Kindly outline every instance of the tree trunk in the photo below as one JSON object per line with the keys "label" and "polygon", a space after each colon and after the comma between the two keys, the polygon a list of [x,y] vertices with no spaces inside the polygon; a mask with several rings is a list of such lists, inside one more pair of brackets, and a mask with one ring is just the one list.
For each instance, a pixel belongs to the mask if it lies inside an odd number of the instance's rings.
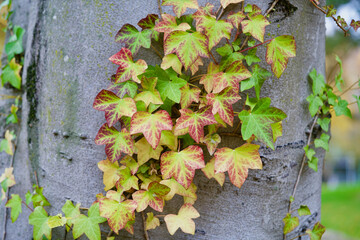
{"label": "tree trunk", "polygon": [[[159,13],[156,0],[136,0],[130,1],[108,0],[86,0],[68,1],[50,0],[46,1],[38,0],[29,1],[23,0],[24,4],[16,7],[15,12],[31,4],[29,18],[25,19],[15,15],[15,24],[28,24],[27,31],[25,64],[23,74],[23,99],[21,129],[14,165],[17,184],[9,193],[19,193],[22,197],[35,181],[35,172],[45,195],[52,205],[49,212],[55,214],[60,213],[62,205],[69,199],[86,207],[91,205],[97,193],[103,192],[102,173],[97,167],[97,163],[105,158],[104,147],[95,145],[94,139],[104,120],[103,113],[93,110],[92,104],[95,97],[100,90],[107,87],[109,78],[116,70],[115,66],[108,61],[109,57],[119,51],[122,46],[114,42],[114,36],[124,23],[129,23],[133,25],[150,13]],[[265,82],[262,92],[262,97],[271,97],[272,105],[283,110],[288,116],[283,123],[283,136],[275,143],[276,151],[261,147],[260,153],[264,166],[263,170],[250,170],[248,178],[240,190],[227,180],[222,188],[215,181],[206,179],[201,171],[197,171],[195,179],[198,198],[194,206],[202,216],[196,220],[196,232],[194,236],[184,234],[179,229],[173,237],[168,233],[164,222],[155,230],[149,231],[150,239],[258,239],[282,239],[283,219],[287,212],[288,204],[299,170],[307,136],[306,131],[311,121],[307,108],[308,104],[305,99],[311,93],[307,76],[313,67],[323,74],[325,67],[325,30],[323,14],[314,8],[308,0],[282,0],[270,16],[271,25],[267,29],[271,36],[266,35],[266,39],[275,36],[289,34],[294,36],[297,44],[297,56],[289,61],[288,67],[281,78],[272,77]],[[289,238],[302,234],[320,219],[320,202],[322,161],[319,161],[319,169],[317,173],[305,167],[297,192],[294,208],[304,204],[309,206],[313,215],[300,218],[300,226]],[[32,226],[28,225],[28,210],[24,209],[17,223],[11,223],[9,213],[6,225],[6,239],[32,239]],[[134,237],[122,230],[120,234],[122,239],[144,239],[141,216],[137,215]],[[150,65],[160,64],[161,59],[150,50],[143,48],[136,57],[146,60]],[[177,198],[168,203],[165,208],[165,213],[177,213],[183,199]],[[237,147],[242,144],[237,138],[226,137],[219,147]],[[245,2],[257,4],[264,12],[274,1],[266,0],[253,0]],[[58,228],[53,231],[54,239],[64,239],[66,228]],[[258,53],[264,60],[265,48],[259,47]],[[171,7],[163,7],[164,12],[172,13]],[[219,1],[211,0],[217,10]],[[201,0],[198,5],[204,5],[205,1]],[[269,65],[263,64],[262,67],[269,69]],[[72,239],[69,233],[66,239]]]}

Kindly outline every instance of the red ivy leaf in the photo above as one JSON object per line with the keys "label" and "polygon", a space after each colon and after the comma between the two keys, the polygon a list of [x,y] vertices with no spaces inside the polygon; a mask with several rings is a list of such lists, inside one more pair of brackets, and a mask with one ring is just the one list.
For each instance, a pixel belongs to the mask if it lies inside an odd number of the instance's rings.
{"label": "red ivy leaf", "polygon": [[162,5],[167,6],[173,6],[173,10],[176,16],[179,17],[183,14],[184,14],[187,8],[197,9],[198,7],[198,5],[197,0],[163,0],[163,1]]}
{"label": "red ivy leaf", "polygon": [[164,41],[171,32],[179,30],[184,31],[188,30],[191,28],[189,24],[187,23],[182,23],[178,25],[175,17],[169,14],[162,14],[162,19],[164,20],[159,22],[155,25],[154,29],[159,32],[163,32],[164,34]]}
{"label": "red ivy leaf", "polygon": [[116,78],[115,76],[115,81],[116,83],[120,82],[124,82],[130,79],[131,79],[135,82],[140,83],[140,81],[137,76],[143,73],[144,73],[147,68],[147,65],[145,61],[141,59],[134,63],[132,54],[130,50],[126,48],[122,48],[118,53],[109,58],[110,61],[120,66],[117,71]]}
{"label": "red ivy leaf", "polygon": [[102,90],[96,97],[94,102],[93,104],[93,108],[100,111],[105,111],[105,117],[108,124],[111,128],[122,116],[132,117],[133,114],[137,111],[135,101],[131,98],[126,98],[122,99],[120,98],[112,92],[107,90]]}
{"label": "red ivy leaf", "polygon": [[246,18],[246,16],[243,12],[239,11],[240,12],[234,12],[236,13],[233,12],[229,13],[228,17],[227,18],[233,25],[234,27],[239,28],[240,23]]}
{"label": "red ivy leaf", "polygon": [[205,165],[202,149],[198,146],[192,145],[179,152],[170,151],[162,154],[160,166],[162,175],[163,175],[163,179],[168,179],[172,177],[179,183],[187,189],[190,185],[194,177],[196,169],[200,169],[206,166]]}
{"label": "red ivy leaf", "polygon": [[180,109],[181,117],[177,119],[175,127],[175,131],[188,128],[190,136],[199,144],[200,140],[204,135],[204,126],[213,124],[217,123],[211,111],[211,107],[207,106],[202,108],[195,112],[189,109]]}
{"label": "red ivy leaf", "polygon": [[213,91],[214,93],[218,93],[220,92],[227,87],[232,87],[234,91],[238,92],[239,90],[239,82],[252,76],[251,72],[242,64],[242,61],[235,61],[227,68],[225,72],[221,74],[216,76]]}
{"label": "red ivy leaf", "polygon": [[120,158],[122,153],[129,154],[127,155],[132,155],[134,151],[133,141],[128,131],[124,128],[119,132],[115,127],[109,127],[106,122],[100,129],[95,139],[95,143],[98,145],[105,145],[105,151],[107,156],[110,161],[114,162]]}
{"label": "red ivy leaf", "polygon": [[260,146],[252,144],[247,143],[235,149],[225,148],[218,149],[215,154],[215,173],[225,172],[228,171],[229,176],[230,180],[233,184],[239,188],[243,185],[248,175],[248,169],[262,169],[262,162],[258,150]]}
{"label": "red ivy leaf", "polygon": [[353,27],[353,28],[355,31],[356,32],[360,26],[360,20],[358,21],[354,21],[356,20],[352,19],[350,26]]}
{"label": "red ivy leaf", "polygon": [[131,134],[142,133],[146,139],[155,150],[158,145],[161,137],[161,131],[166,130],[172,130],[172,121],[170,116],[165,110],[161,110],[153,114],[146,112],[138,112],[134,114],[131,120],[131,127],[130,132]]}
{"label": "red ivy leaf", "polygon": [[155,30],[154,29],[154,28],[156,24],[159,20],[159,16],[155,14],[148,14],[146,18],[141,19],[138,23],[138,27],[139,25],[144,31],[144,29],[148,29],[151,30],[152,34],[151,37],[158,41],[159,37],[159,32]]}
{"label": "red ivy leaf", "polygon": [[221,137],[217,134],[216,133],[212,134],[209,134],[204,137],[201,141],[206,144],[208,151],[210,155],[213,155],[218,145],[221,141]]}
{"label": "red ivy leaf", "polygon": [[221,77],[223,73],[220,70],[220,66],[212,62],[210,62],[208,66],[207,73],[206,75],[202,77],[199,83],[204,85],[205,90],[209,93],[213,90],[214,84],[215,82],[219,82]]}
{"label": "red ivy leaf", "polygon": [[230,125],[231,127],[233,124],[234,114],[232,105],[241,99],[241,98],[236,91],[235,91],[230,87],[228,87],[224,89],[224,90],[217,94],[211,93],[206,96],[206,97],[208,101],[208,105],[213,105],[212,112],[214,116],[217,113],[219,113],[220,118]]}
{"label": "red ivy leaf", "polygon": [[146,190],[141,190],[136,192],[132,194],[133,200],[137,202],[137,212],[140,212],[144,210],[149,206],[155,210],[159,212],[163,212],[164,200],[163,196],[167,195],[170,191],[170,188],[167,186],[154,181],[149,184],[147,192]]}

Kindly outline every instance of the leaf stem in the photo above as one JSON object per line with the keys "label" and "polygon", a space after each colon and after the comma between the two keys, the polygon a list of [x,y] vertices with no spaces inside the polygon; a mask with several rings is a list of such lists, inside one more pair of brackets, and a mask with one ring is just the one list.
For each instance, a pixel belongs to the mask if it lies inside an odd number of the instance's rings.
{"label": "leaf stem", "polygon": [[[348,30],[344,29],[340,24],[336,18],[332,15],[331,17],[335,22],[340,29],[344,32],[345,35],[345,37],[348,32]],[[327,14],[325,10],[321,7],[320,7],[312,0],[309,1],[319,10],[326,15]]]}
{"label": "leaf stem", "polygon": [[299,238],[300,237],[307,235],[308,234],[303,234],[301,235],[300,235],[290,239],[290,240],[294,240]]}
{"label": "leaf stem", "polygon": [[144,235],[146,240],[149,240],[148,231],[147,233],[146,226],[146,222],[144,212],[141,212],[143,223]]}
{"label": "leaf stem", "polygon": [[241,53],[252,49],[262,45],[271,41],[272,40],[274,39],[270,39],[268,40],[267,40],[262,43],[260,43],[252,47],[247,48],[239,51],[239,53]]}
{"label": "leaf stem", "polygon": [[242,138],[242,136],[238,134],[234,133],[230,132],[232,133],[228,132],[223,132],[225,133],[217,133],[221,136],[229,136]]}
{"label": "leaf stem", "polygon": [[27,205],[29,204],[26,204],[23,200],[22,203],[23,204],[32,212],[35,211],[30,207]]}
{"label": "leaf stem", "polygon": [[159,14],[160,12],[160,19],[161,17],[161,16],[163,13],[162,14],[161,1],[159,0],[157,0],[158,4]]}
{"label": "leaf stem", "polygon": [[157,217],[160,218],[158,217],[163,218],[167,215],[156,215],[153,217]]}
{"label": "leaf stem", "polygon": [[[301,165],[297,178],[296,182],[294,186],[293,192],[291,196],[294,198],[295,198],[296,190],[299,183],[304,166],[305,166],[306,154],[304,153]],[[310,130],[309,136],[307,141],[307,145],[310,145],[311,140],[312,136],[312,133],[316,123],[319,116],[319,113],[317,113],[314,119],[311,127]],[[292,202],[291,201],[289,202],[288,213],[292,212],[291,211],[291,206]]]}
{"label": "leaf stem", "polygon": [[267,11],[266,10],[265,16],[267,16],[274,8],[279,1],[280,0],[275,0]]}
{"label": "leaf stem", "polygon": [[345,94],[346,93],[351,90],[355,90],[359,88],[356,88],[352,89],[352,87],[353,87],[360,82],[356,81],[352,84],[352,85],[345,90],[344,89],[344,93],[343,91],[339,96],[341,96]]}
{"label": "leaf stem", "polygon": [[80,210],[89,210],[89,208],[83,207],[79,207]]}
{"label": "leaf stem", "polygon": [[215,59],[212,53],[210,52],[212,51],[209,51],[210,55],[215,63],[215,64],[219,64],[218,63]]}
{"label": "leaf stem", "polygon": [[151,47],[161,59],[163,58],[162,54],[151,44]]}

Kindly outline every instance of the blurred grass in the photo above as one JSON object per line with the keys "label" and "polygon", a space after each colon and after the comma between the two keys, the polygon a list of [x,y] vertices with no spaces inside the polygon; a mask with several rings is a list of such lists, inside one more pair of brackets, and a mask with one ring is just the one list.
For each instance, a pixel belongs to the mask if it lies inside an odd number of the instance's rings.
{"label": "blurred grass", "polygon": [[360,183],[352,185],[338,185],[335,190],[323,185],[322,191],[322,202],[321,221],[323,225],[327,228],[343,232],[347,235],[353,237],[360,239]]}

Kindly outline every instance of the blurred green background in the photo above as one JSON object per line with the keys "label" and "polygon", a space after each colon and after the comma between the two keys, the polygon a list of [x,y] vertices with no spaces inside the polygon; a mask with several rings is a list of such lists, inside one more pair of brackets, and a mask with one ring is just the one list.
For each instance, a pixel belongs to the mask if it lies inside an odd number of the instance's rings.
{"label": "blurred green background", "polygon": [[[332,113],[331,138],[329,147],[330,151],[326,154],[323,172],[322,205],[321,222],[327,229],[323,239],[326,240],[360,240],[360,119],[359,110],[356,104],[351,104],[350,107],[353,116],[352,120],[346,117],[337,117]],[[360,80],[360,29],[356,34],[353,30],[350,37],[344,37],[343,32],[339,29],[331,18],[327,18],[326,27],[327,27],[326,50],[326,73],[327,81],[330,82],[339,71],[339,67],[335,60],[335,54],[342,58],[344,71],[343,76],[345,82],[344,93],[340,93],[350,104],[355,101],[353,95],[360,95],[359,85],[355,83]],[[337,14],[342,16],[350,24],[351,19],[360,20],[360,0],[327,0],[327,5],[332,4],[338,9]],[[353,90],[346,91],[351,85]]]}

